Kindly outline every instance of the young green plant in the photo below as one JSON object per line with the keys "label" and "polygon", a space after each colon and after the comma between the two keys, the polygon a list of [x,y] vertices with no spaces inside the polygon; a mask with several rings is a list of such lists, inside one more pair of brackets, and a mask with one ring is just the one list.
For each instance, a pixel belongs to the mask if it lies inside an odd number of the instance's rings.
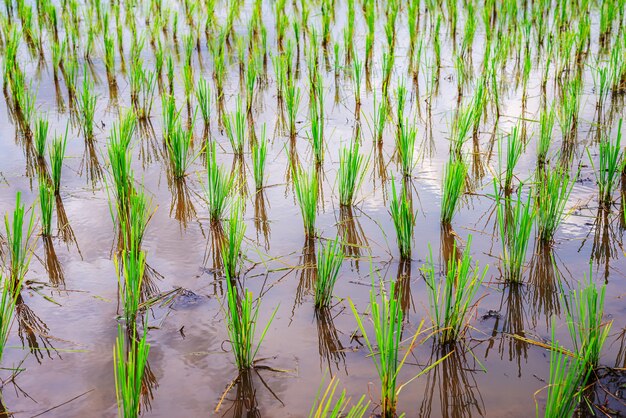
{"label": "young green plant", "polygon": [[342,249],[342,245],[339,236],[335,240],[327,242],[319,251],[317,257],[317,279],[315,283],[315,307],[319,309],[330,307],[332,299],[332,294],[344,256]]}
{"label": "young green plant", "polygon": [[292,164],[293,179],[296,198],[301,210],[305,233],[309,237],[313,237],[315,233],[315,224],[317,212],[318,194],[318,181],[317,172],[313,166],[308,174],[299,166]]}
{"label": "young green plant", "polygon": [[216,147],[214,142],[209,142],[207,150],[207,181],[206,194],[209,208],[210,218],[212,222],[220,222],[228,202],[228,198],[230,194],[234,181],[234,175],[229,173],[217,164],[216,155]]}
{"label": "young green plant", "polygon": [[496,184],[494,180],[494,190],[496,197],[496,201],[497,221],[501,239],[502,249],[502,260],[504,268],[504,279],[509,282],[518,283],[522,282],[523,268],[525,263],[527,250],[536,213],[530,194],[525,202],[522,201],[522,194],[520,189],[514,202],[510,197],[501,198],[498,193]]}
{"label": "young green plant", "polygon": [[245,289],[241,298],[235,284],[228,274],[228,270],[225,270],[226,274],[227,290],[227,305],[225,309],[230,345],[231,344],[236,364],[239,370],[244,370],[254,367],[254,362],[259,349],[274,318],[277,311],[278,307],[272,313],[260,336],[258,341],[255,346],[256,329],[259,322],[260,304],[260,300],[255,304],[253,300],[252,292]]}
{"label": "young green plant", "polygon": [[[434,326],[438,333],[439,343],[445,344],[454,342],[461,338],[467,328],[469,317],[475,305],[475,297],[481,286],[488,269],[488,265],[481,271],[478,265],[472,266],[473,260],[470,254],[472,236],[468,237],[467,245],[462,255],[459,259],[452,257],[448,262],[446,275],[437,284],[435,266],[431,250],[424,269],[430,305],[430,315]],[[452,253],[456,253],[456,245]]]}
{"label": "young green plant", "polygon": [[343,206],[350,206],[354,203],[356,192],[362,183],[367,166],[367,161],[363,155],[359,153],[359,141],[353,139],[349,146],[340,148],[340,163],[337,175],[340,203]]}
{"label": "young green plant", "polygon": [[128,342],[121,325],[118,325],[118,334],[113,352],[115,379],[116,396],[118,409],[118,416],[126,418],[137,418],[140,414],[140,402],[142,390],[142,381],[150,349],[150,346],[147,342],[147,334],[145,331],[141,339],[137,341],[136,328],[133,327]]}
{"label": "young green plant", "polygon": [[459,202],[464,192],[467,173],[467,167],[463,159],[450,159],[447,163],[444,169],[443,185],[441,207],[441,211],[440,215],[442,224],[446,225],[450,224],[455,213],[458,209]]}
{"label": "young green plant", "polygon": [[397,237],[397,241],[401,259],[410,259],[411,253],[413,230],[415,225],[416,215],[413,211],[412,207],[412,203],[408,196],[404,181],[402,185],[402,191],[400,196],[397,195],[394,179],[391,179],[392,187],[392,192],[390,210]]}

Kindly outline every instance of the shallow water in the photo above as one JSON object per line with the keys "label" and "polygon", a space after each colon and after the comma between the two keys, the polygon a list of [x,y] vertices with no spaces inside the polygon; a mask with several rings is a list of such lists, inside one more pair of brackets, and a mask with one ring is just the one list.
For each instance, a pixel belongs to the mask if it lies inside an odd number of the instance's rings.
{"label": "shallow water", "polygon": [[[568,203],[568,216],[558,231],[553,251],[555,262],[531,242],[522,286],[505,285],[500,270],[501,247],[495,221],[492,174],[499,172],[496,138],[508,132],[521,119],[530,139],[516,169],[516,184],[532,182],[541,97],[541,57],[534,57],[523,115],[521,87],[515,89],[515,62],[511,58],[502,73],[501,115],[497,120],[492,109],[479,128],[477,165],[470,166],[473,189],[452,222],[453,233],[441,228],[439,220],[442,174],[449,150],[450,127],[457,107],[457,83],[452,54],[452,40],[442,31],[442,60],[437,95],[426,98],[427,69],[419,77],[420,94],[409,78],[406,115],[414,115],[418,134],[417,162],[409,186],[417,212],[412,261],[400,262],[389,210],[390,176],[400,177],[394,154],[395,125],[388,124],[381,150],[374,146],[370,129],[375,95],[380,100],[381,58],[384,34],[380,17],[370,91],[363,87],[361,112],[362,150],[371,157],[367,173],[352,211],[339,208],[336,181],[340,148],[355,135],[354,90],[344,68],[336,79],[331,68],[323,69],[325,98],[325,152],[316,239],[307,243],[287,168],[289,137],[277,124],[276,80],[269,60],[266,83],[257,88],[253,116],[257,135],[266,123],[269,141],[266,188],[255,194],[250,153],[244,155],[247,182],[245,222],[247,226],[241,282],[262,298],[261,323],[279,308],[259,353],[264,366],[239,381],[221,398],[238,374],[229,346],[222,306],[226,285],[215,261],[214,234],[203,195],[206,173],[202,154],[194,161],[183,184],[169,184],[161,127],[161,105],[157,97],[152,113],[151,133],[139,132],[132,141],[135,177],[152,199],[155,210],[142,244],[158,291],[174,297],[146,312],[149,327],[149,390],[143,398],[145,416],[307,416],[322,378],[332,372],[354,400],[365,394],[372,402],[371,413],[378,413],[379,387],[375,368],[359,338],[351,338],[358,329],[347,298],[362,312],[367,311],[373,270],[387,281],[397,278],[404,283],[405,336],[411,336],[422,320],[430,327],[426,286],[420,271],[430,248],[439,265],[455,240],[462,247],[472,234],[472,256],[481,266],[490,265],[464,344],[438,367],[403,388],[397,409],[411,416],[530,416],[545,399],[549,368],[549,351],[513,336],[546,342],[550,340],[550,322],[555,320],[557,338],[568,348],[569,338],[555,269],[565,289],[578,285],[592,269],[594,280],[606,284],[605,319],[614,321],[600,364],[623,368],[624,280],[623,224],[619,203],[606,215],[599,216],[594,172],[585,149],[597,161],[596,95],[589,67],[585,71],[572,171],[581,170]],[[116,408],[112,353],[120,310],[115,266],[116,232],[108,202],[106,137],[120,110],[130,106],[127,77],[118,73],[118,102],[111,101],[102,59],[94,57],[92,74],[99,80],[94,151],[91,158],[78,125],[71,123],[60,194],[74,237],[55,236],[50,242],[38,239],[18,313],[26,329],[15,323],[2,366],[18,365],[25,370],[3,387],[2,396],[6,409],[20,416],[115,416]],[[13,209],[17,190],[29,205],[37,200],[37,180],[29,175],[22,136],[9,114],[7,100],[0,100],[0,212],[7,213]],[[354,245],[352,257],[344,261],[335,290],[335,304],[327,315],[316,315],[313,306],[314,254],[321,240],[333,239],[339,232]],[[20,60],[37,93],[37,110],[48,114],[52,132],[63,132],[70,113],[59,108],[49,54],[42,72],[24,49]],[[306,64],[301,52],[299,85],[303,92],[295,148],[301,162],[308,168],[313,157],[309,141]],[[413,352],[397,381],[405,382],[444,354],[429,338]],[[408,34],[404,15],[399,18],[393,86],[407,73]],[[227,138],[214,119],[208,136],[218,144],[218,162],[230,168],[234,158]],[[233,112],[240,89],[235,51],[225,90],[225,109]],[[212,59],[204,41],[199,54],[194,54],[195,77],[212,80]],[[473,51],[474,73],[479,70],[485,33],[479,24]],[[340,40],[347,5],[337,2],[333,36]],[[365,26],[361,9],[357,7],[356,49],[363,53]],[[264,5],[269,45],[275,45],[272,6]],[[176,64],[178,106],[184,102],[181,62]],[[251,6],[247,3],[235,31],[244,36]],[[201,118],[197,116],[194,152],[199,153],[203,139]],[[590,50],[597,53],[597,15],[593,13]],[[153,67],[154,57],[148,43],[142,55],[147,68]],[[48,270],[51,247],[58,259],[57,275]],[[562,135],[556,123],[552,155],[560,148]],[[552,102],[557,84],[549,81],[546,96]],[[614,138],[617,117],[603,130]],[[624,114],[620,103],[612,103],[615,115]],[[61,95],[67,106],[67,92],[61,79]],[[463,91],[469,101],[473,92],[472,84]],[[420,25],[427,31],[427,14]]]}

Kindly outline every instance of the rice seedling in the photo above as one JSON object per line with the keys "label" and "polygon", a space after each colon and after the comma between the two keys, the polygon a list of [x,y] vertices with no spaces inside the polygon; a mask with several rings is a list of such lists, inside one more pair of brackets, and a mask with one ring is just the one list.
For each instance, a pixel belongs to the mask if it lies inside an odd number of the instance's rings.
{"label": "rice seedling", "polygon": [[309,413],[309,418],[338,418],[342,417],[349,418],[360,418],[364,417],[369,406],[369,402],[365,402],[365,394],[352,406],[347,410],[351,400],[348,396],[347,398],[345,388],[336,399],[335,394],[339,382],[334,376],[322,393],[323,381],[318,389],[314,403]]}
{"label": "rice seedling", "polygon": [[311,143],[316,164],[322,164],[324,157],[324,124],[323,101],[322,90],[320,81],[319,80],[316,88],[315,86],[315,94],[312,99],[310,108],[311,130]]}
{"label": "rice seedling", "polygon": [[237,108],[235,112],[226,116],[224,119],[224,127],[228,138],[231,144],[233,151],[236,155],[243,155],[245,143],[246,122],[244,110],[243,112],[241,97],[237,97]]}
{"label": "rice seedling", "polygon": [[[510,193],[512,190],[512,184],[515,168],[523,152],[524,144],[520,135],[520,131],[519,126],[515,126],[511,132],[507,137],[506,141],[506,155],[504,173],[504,181],[501,180],[501,185],[504,189],[506,193]],[[502,137],[498,142],[498,151],[500,168],[502,166],[503,153],[502,150]]]}
{"label": "rice seedling", "polygon": [[610,139],[606,137],[602,139],[599,145],[599,151],[598,168],[596,169],[588,149],[589,158],[594,169],[599,192],[599,202],[602,207],[609,208],[613,201],[613,195],[623,162],[623,153],[621,147],[621,133],[622,121],[620,118],[615,142],[611,143]]}
{"label": "rice seedling", "polygon": [[113,38],[109,35],[107,31],[103,31],[103,43],[105,55],[104,58],[105,67],[109,81],[112,82],[115,78],[115,47]]}
{"label": "rice seedling", "polygon": [[156,72],[143,69],[138,75],[138,88],[137,95],[133,103],[133,104],[137,118],[141,120],[146,120],[150,117],[153,105],[155,92],[157,83],[157,74]]}
{"label": "rice seedling", "polygon": [[140,402],[142,391],[142,383],[151,345],[147,343],[147,332],[144,331],[143,336],[138,340],[136,328],[133,326],[127,341],[121,325],[118,325],[118,333],[113,351],[116,397],[118,409],[118,416],[126,418],[137,418],[140,414]]}
{"label": "rice seedling", "polygon": [[392,192],[390,210],[397,236],[397,241],[401,259],[410,259],[411,254],[413,231],[415,225],[416,215],[413,211],[412,207],[412,203],[407,193],[404,180],[402,186],[402,192],[400,196],[396,193],[395,181],[392,176],[391,182],[392,184]]}
{"label": "rice seedling", "polygon": [[45,157],[47,143],[47,139],[49,128],[49,123],[46,117],[41,116],[35,120],[34,138],[35,150],[38,158],[42,161]]}
{"label": "rice seedling", "polygon": [[566,312],[568,329],[571,337],[575,352],[584,363],[583,367],[590,371],[594,370],[598,366],[603,345],[609,334],[612,325],[612,321],[604,323],[603,319],[606,284],[601,285],[600,290],[593,281],[592,274],[592,266],[590,266],[587,283],[581,283],[578,289],[570,290]]}
{"label": "rice seedling", "polygon": [[146,255],[144,251],[124,251],[115,257],[114,261],[116,269],[118,273],[118,286],[120,295],[120,299],[122,299],[124,311],[124,317],[127,324],[133,324],[136,319],[139,309],[141,297],[141,289],[146,265],[145,262]]}
{"label": "rice seedling", "polygon": [[254,96],[254,92],[256,87],[258,83],[258,73],[257,64],[254,59],[250,59],[248,63],[247,68],[245,75],[246,89],[246,113],[250,115],[252,111],[252,107]]}
{"label": "rice seedling", "polygon": [[365,52],[366,60],[365,64],[366,72],[368,72],[371,64],[374,46],[375,36],[375,21],[376,17],[375,2],[370,0],[364,2],[364,8],[367,28]]}
{"label": "rice seedling", "polygon": [[9,214],[5,214],[4,222],[5,226],[9,271],[9,278],[12,291],[16,291],[20,288],[29,267],[34,245],[33,239],[34,229],[34,213],[31,211],[30,217],[26,218],[26,210],[24,205],[21,201],[21,193],[18,191],[16,195],[16,202],[11,221],[9,219]]}
{"label": "rice seedling", "polygon": [[205,127],[208,127],[209,125],[211,113],[211,92],[209,84],[207,80],[202,78],[198,82],[196,90],[196,96],[204,123]]}
{"label": "rice seedling", "polygon": [[53,186],[51,185],[46,177],[40,174],[38,178],[39,182],[39,199],[41,215],[41,234],[44,236],[50,236],[51,232],[51,224],[52,214],[55,203],[55,198]]}
{"label": "rice seedling", "polygon": [[357,109],[360,108],[361,102],[361,88],[363,72],[363,64],[358,58],[358,54],[355,53],[353,63],[353,85],[355,97],[355,101]]}
{"label": "rice seedling", "polygon": [[561,126],[561,130],[566,136],[571,135],[575,132],[579,111],[581,95],[582,95],[582,81],[578,75],[577,77],[569,81],[564,88],[564,95],[561,101],[561,105],[558,109],[558,114],[559,122]]}
{"label": "rice seedling", "polygon": [[396,90],[396,111],[397,125],[398,135],[400,135],[404,126],[408,124],[408,123],[404,121],[404,111],[406,102],[407,90],[403,80],[401,80]]}
{"label": "rice seedling", "polygon": [[[430,305],[430,315],[434,326],[438,333],[439,342],[443,344],[452,343],[462,337],[467,328],[471,313],[475,306],[475,297],[482,284],[488,269],[488,265],[481,271],[478,265],[472,266],[473,260],[470,254],[472,238],[470,234],[465,250],[459,259],[452,257],[448,260],[446,274],[437,284],[434,260],[431,248],[427,262],[423,269],[425,275]],[[456,254],[456,242],[452,251]]]}
{"label": "rice seedling", "polygon": [[129,253],[137,258],[141,248],[141,243],[148,223],[152,215],[151,203],[147,198],[142,189],[133,190],[128,200],[126,213],[118,208],[119,218],[119,227],[121,236],[120,249]]}
{"label": "rice seedling", "polygon": [[87,141],[93,139],[94,120],[97,101],[97,97],[93,91],[95,87],[87,74],[87,68],[85,65],[81,95],[79,99],[79,106],[81,118],[81,124],[84,136]]}
{"label": "rice seedling", "polygon": [[118,218],[127,213],[129,200],[134,190],[133,183],[133,172],[131,166],[131,160],[130,143],[135,127],[135,119],[133,113],[128,113],[120,120],[114,123],[107,145],[107,150],[117,205],[118,213]]}
{"label": "rice seedling", "polygon": [[391,78],[394,67],[395,57],[391,51],[384,51],[382,58],[382,71],[383,75],[382,88],[382,94],[384,98],[389,98],[389,87],[391,82]]}
{"label": "rice seedling", "polygon": [[414,156],[417,134],[417,130],[414,126],[409,127],[409,122],[407,118],[400,128],[396,138],[396,147],[400,162],[402,174],[406,177],[410,177],[414,166]]}
{"label": "rice seedling", "polygon": [[291,84],[286,87],[285,105],[286,104],[289,126],[289,132],[290,138],[295,139],[296,135],[296,119],[300,102],[301,97],[301,93],[300,88]]}
{"label": "rice seedling", "polygon": [[398,397],[399,393],[403,387],[411,381],[430,370],[434,365],[427,367],[409,381],[397,387],[397,378],[409,355],[415,347],[417,338],[422,331],[424,321],[422,320],[416,330],[403,357],[399,357],[400,346],[402,339],[403,321],[404,315],[396,295],[396,282],[392,281],[388,293],[381,284],[380,293],[380,302],[376,296],[376,290],[373,282],[370,291],[370,300],[371,318],[374,329],[376,350],[371,342],[361,318],[351,300],[350,306],[374,363],[381,385],[381,416],[385,418],[395,417]]}
{"label": "rice seedling", "polygon": [[71,102],[76,96],[76,84],[78,76],[78,64],[76,58],[72,57],[65,57],[63,66],[66,85],[68,91],[68,95]]}
{"label": "rice seedling", "polygon": [[333,241],[330,241],[318,251],[317,260],[317,279],[315,283],[315,307],[319,309],[323,308],[327,308],[331,306],[332,298],[332,294],[344,256],[342,248],[342,244],[338,235]]}
{"label": "rice seedling", "polygon": [[190,150],[193,139],[193,131],[183,129],[179,120],[173,130],[166,138],[166,143],[169,153],[172,172],[175,178],[184,178],[187,169],[194,159],[190,154]]}
{"label": "rice seedling", "polygon": [[[552,340],[550,346],[550,360],[549,381],[547,387],[547,392],[546,407],[544,413],[544,417],[549,418],[555,417],[564,418],[574,416],[580,400],[581,390],[581,384],[587,380],[590,372],[587,370],[584,359],[574,357],[570,357],[562,353],[563,350],[556,340],[555,331],[555,325],[552,323]],[[536,416],[539,416],[539,408],[537,404]]]}
{"label": "rice seedling", "polygon": [[186,102],[189,103],[192,94],[194,89],[194,79],[193,70],[191,64],[187,62],[183,66],[183,77],[182,75],[185,98]]}
{"label": "rice seedling", "polygon": [[337,175],[340,200],[340,204],[344,206],[351,206],[354,202],[356,193],[363,181],[367,167],[368,161],[359,151],[360,146],[358,140],[352,140],[349,146],[342,147],[340,150],[340,163]]}
{"label": "rice seedling", "polygon": [[441,223],[449,226],[455,213],[458,209],[458,204],[464,192],[467,173],[467,166],[463,159],[450,159],[446,164],[444,171],[441,207]]}
{"label": "rice seedling", "polygon": [[433,32],[433,49],[435,56],[435,64],[438,72],[441,67],[441,49],[440,30],[442,18],[442,14],[438,13],[434,31]]}
{"label": "rice seedling", "polygon": [[525,263],[527,250],[532,228],[536,214],[534,207],[531,201],[531,197],[529,194],[525,204],[522,200],[522,194],[520,189],[514,202],[508,196],[503,199],[499,196],[495,181],[494,182],[494,192],[496,196],[497,216],[497,221],[501,239],[502,249],[502,259],[504,270],[504,279],[509,282],[518,283],[522,282],[523,268]]}
{"label": "rice seedling", "polygon": [[67,126],[64,136],[55,136],[54,140],[51,143],[49,149],[49,155],[51,166],[52,185],[53,185],[55,195],[59,196],[60,190],[61,176],[63,161],[64,160],[67,143],[67,138],[68,128]]}
{"label": "rice seedling", "polygon": [[206,192],[211,222],[219,222],[227,205],[229,197],[234,180],[234,176],[217,164],[216,157],[216,148],[214,142],[209,142],[207,150],[207,183]]}
{"label": "rice seedling", "polygon": [[265,177],[265,170],[267,149],[266,130],[266,126],[264,123],[262,130],[261,138],[259,140],[252,142],[252,155],[253,169],[255,185],[257,191],[263,188],[263,185]]}
{"label": "rice seedling", "polygon": [[537,160],[540,165],[542,165],[546,163],[548,159],[547,157],[552,140],[552,134],[555,121],[555,113],[554,106],[550,106],[549,110],[542,110],[540,117],[540,132],[537,144]]}
{"label": "rice seedling", "polygon": [[241,254],[241,246],[245,235],[246,225],[243,219],[243,202],[237,198],[231,207],[231,211],[229,219],[229,227],[227,230],[226,238],[222,246],[222,254],[224,270],[226,271],[226,275],[231,278],[236,278],[238,275],[238,267]]}
{"label": "rice seedling", "polygon": [[549,243],[553,241],[554,235],[565,215],[565,207],[577,177],[571,178],[567,170],[560,168],[549,169],[545,172],[537,172],[535,196],[535,200],[537,204],[537,220],[539,239],[544,242]]}
{"label": "rice seedling", "polygon": [[0,282],[2,285],[2,290],[0,296],[0,313],[2,320],[0,323],[0,363],[1,365],[4,353],[13,322],[16,302],[17,297],[20,292],[22,282],[14,283],[9,283],[8,279],[4,279],[0,273]]}
{"label": "rice seedling", "polygon": [[374,97],[374,105],[373,103],[374,111],[373,119],[374,129],[374,136],[375,142],[379,143],[379,144],[383,142],[383,134],[387,121],[389,111],[387,102],[382,97],[377,106],[377,99],[375,94]]}
{"label": "rice seedling", "polygon": [[601,66],[600,63],[596,63],[596,65],[592,73],[594,81],[594,86],[597,92],[597,107],[601,109],[609,94],[609,76],[610,78],[608,66]]}
{"label": "rice seedling", "polygon": [[165,141],[167,141],[167,138],[172,135],[172,133],[176,127],[179,122],[181,110],[177,109],[176,104],[176,100],[174,96],[166,94],[162,96],[162,107],[163,129],[163,133]]}
{"label": "rice seedling", "polygon": [[300,208],[304,226],[305,233],[307,237],[313,237],[315,233],[315,224],[317,212],[318,194],[319,189],[317,172],[313,166],[308,174],[299,166],[292,163],[292,173],[296,198]]}
{"label": "rice seedling", "polygon": [[228,329],[229,339],[235,358],[236,364],[239,370],[244,370],[254,367],[255,358],[277,311],[278,307],[273,311],[260,336],[255,346],[256,329],[259,322],[260,298],[255,306],[252,293],[245,288],[241,297],[232,279],[228,274],[228,270],[225,270],[226,274],[227,290],[227,305],[225,312]]}

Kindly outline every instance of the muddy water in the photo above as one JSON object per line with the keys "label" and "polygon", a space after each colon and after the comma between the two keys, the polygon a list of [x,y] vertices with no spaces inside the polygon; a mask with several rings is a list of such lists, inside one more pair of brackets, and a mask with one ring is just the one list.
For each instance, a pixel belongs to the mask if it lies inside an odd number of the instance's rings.
{"label": "muddy water", "polygon": [[[615,321],[601,361],[602,365],[623,367],[624,277],[623,229],[618,206],[598,218],[595,179],[585,146],[596,159],[596,101],[591,74],[585,73],[573,170],[581,170],[567,207],[570,212],[557,234],[553,254],[530,250],[523,286],[505,286],[500,273],[500,247],[495,223],[492,177],[498,170],[497,146],[492,141],[523,119],[530,139],[516,170],[516,182],[530,182],[535,165],[540,99],[540,69],[531,73],[527,103],[522,110],[521,89],[514,89],[514,62],[503,71],[502,115],[497,121],[491,112],[480,128],[478,153],[471,169],[473,188],[452,224],[453,232],[440,229],[441,174],[448,155],[451,122],[458,103],[456,75],[451,57],[451,40],[442,35],[444,53],[437,95],[428,101],[424,95],[428,71],[420,76],[420,95],[408,80],[407,114],[417,114],[419,157],[409,187],[418,212],[412,261],[400,264],[389,209],[390,174],[399,175],[394,155],[394,129],[388,125],[381,150],[372,145],[371,124],[374,96],[380,97],[382,25],[370,80],[374,91],[362,92],[361,122],[363,150],[370,155],[370,165],[353,210],[339,209],[336,182],[339,148],[353,137],[356,127],[352,83],[342,72],[337,80],[330,69],[324,73],[326,150],[316,240],[309,242],[304,237],[301,218],[287,174],[289,138],[277,125],[276,87],[270,63],[266,83],[255,91],[254,122],[257,134],[266,123],[269,140],[266,189],[255,194],[249,152],[244,157],[247,172],[245,261],[241,281],[257,295],[262,294],[261,323],[279,307],[259,354],[264,366],[240,379],[229,348],[222,307],[225,285],[215,264],[214,234],[203,197],[206,173],[201,156],[191,165],[184,183],[169,184],[162,140],[160,100],[155,100],[151,128],[136,135],[132,146],[135,176],[151,197],[155,209],[143,242],[151,272],[153,293],[163,295],[163,301],[148,312],[150,355],[144,410],[145,416],[306,416],[324,374],[333,373],[354,400],[365,393],[375,406],[379,399],[378,377],[364,347],[353,336],[357,328],[347,298],[362,312],[367,310],[373,270],[387,281],[398,278],[409,285],[402,297],[406,313],[405,335],[410,336],[422,320],[429,326],[427,293],[420,271],[430,248],[439,264],[455,240],[462,247],[472,234],[472,257],[489,270],[466,341],[448,360],[402,389],[398,409],[410,416],[531,416],[544,399],[549,367],[549,352],[512,336],[548,341],[552,317],[557,325],[557,338],[567,346],[569,340],[556,272],[566,289],[576,286],[592,268],[594,280],[607,283],[606,319]],[[60,197],[73,235],[38,241],[3,366],[18,366],[25,370],[3,387],[2,396],[6,409],[20,416],[114,416],[116,412],[112,354],[118,320],[117,278],[113,261],[116,236],[104,179],[109,179],[105,139],[120,110],[130,106],[126,77],[118,75],[118,103],[111,100],[102,61],[94,58],[92,73],[98,78],[95,146],[89,150],[77,125],[71,124]],[[36,179],[29,177],[22,139],[8,116],[6,99],[0,101],[1,166],[0,212],[12,211],[18,190],[30,205],[37,197]],[[315,315],[311,287],[314,280],[315,247],[340,233],[354,245],[352,257],[344,262],[335,291],[336,303],[326,315]],[[52,131],[62,132],[70,115],[58,106],[49,59],[41,72],[25,53],[22,59],[37,91],[37,108],[49,116]],[[411,356],[398,381],[406,381],[445,354],[428,339]],[[304,98],[299,110],[296,152],[303,165],[310,166],[308,104]],[[229,142],[215,120],[208,136],[218,144],[218,162],[230,168],[234,163]],[[234,111],[239,87],[238,66],[232,65],[226,85],[225,107]],[[205,45],[194,59],[197,77],[211,78],[211,55]],[[406,74],[407,45],[398,44],[393,86]],[[301,54],[299,87],[308,92],[305,62]],[[196,121],[195,153],[202,146],[202,121]],[[560,148],[562,134],[556,126],[552,153]],[[478,71],[483,51],[474,50],[474,69]],[[155,58],[147,47],[143,55],[148,68]],[[343,5],[338,6],[336,28],[342,28]],[[399,24],[398,40],[408,38],[404,25]],[[179,106],[184,98],[180,81],[176,80]],[[548,83],[548,102],[554,97],[555,83]],[[597,51],[597,36],[592,36],[591,51]],[[485,42],[480,30],[474,45]],[[66,90],[61,89],[61,97],[67,105]],[[270,30],[268,42],[276,42]]]}

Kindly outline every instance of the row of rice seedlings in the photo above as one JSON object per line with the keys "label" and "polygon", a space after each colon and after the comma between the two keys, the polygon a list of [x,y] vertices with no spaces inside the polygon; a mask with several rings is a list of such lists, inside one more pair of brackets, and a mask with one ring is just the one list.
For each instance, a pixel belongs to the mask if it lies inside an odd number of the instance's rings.
{"label": "row of rice seedlings", "polygon": [[451,159],[446,164],[444,171],[442,194],[441,209],[440,215],[442,224],[446,225],[450,224],[454,215],[458,209],[459,203],[464,193],[467,173],[467,165],[463,159]]}
{"label": "row of rice seedlings", "polygon": [[229,225],[225,239],[222,244],[222,249],[223,267],[229,278],[236,278],[238,275],[238,267],[241,255],[241,246],[245,235],[246,225],[243,218],[243,204],[240,199],[236,199],[232,205],[229,220]]}
{"label": "row of rice seedlings", "polygon": [[350,206],[354,204],[356,193],[363,181],[367,169],[368,161],[359,151],[360,146],[358,140],[352,140],[349,146],[340,148],[340,163],[337,175],[340,200],[340,204],[344,206]]}
{"label": "row of rice seedlings", "polygon": [[622,121],[620,118],[615,142],[611,143],[610,139],[605,137],[601,141],[599,145],[599,160],[597,170],[589,152],[589,158],[596,174],[596,179],[598,186],[600,207],[609,208],[613,201],[613,195],[623,164],[623,153],[621,147],[621,133]]}
{"label": "row of rice seedlings", "polygon": [[9,280],[13,290],[19,290],[29,267],[31,258],[33,254],[34,240],[33,241],[35,223],[34,216],[34,212],[31,211],[30,216],[26,217],[27,211],[24,204],[21,201],[21,193],[18,191],[16,195],[16,202],[11,221],[8,214],[5,214],[4,222],[5,226],[7,248],[8,252]]}
{"label": "row of rice seedlings", "polygon": [[132,327],[128,337],[125,334],[121,325],[118,325],[118,333],[113,351],[115,385],[116,397],[118,409],[118,416],[126,418],[137,418],[140,414],[140,400],[142,392],[142,382],[150,350],[150,344],[147,343],[147,332],[144,331],[143,336],[139,339],[137,335],[136,327]]}
{"label": "row of rice seedlings", "polygon": [[228,328],[229,339],[235,358],[236,365],[240,371],[254,367],[255,358],[277,311],[278,307],[273,311],[255,345],[256,331],[259,320],[261,301],[254,303],[252,293],[246,289],[243,290],[243,295],[240,296],[233,280],[229,275],[228,270],[225,270],[227,286],[227,305],[224,309]]}
{"label": "row of rice seedlings", "polygon": [[56,196],[60,195],[61,174],[67,143],[67,138],[68,128],[67,126],[64,136],[55,136],[54,140],[51,142],[49,150],[49,155],[51,166],[51,174],[54,191]]}
{"label": "row of rice seedlings", "polygon": [[265,123],[263,126],[260,140],[254,141],[251,144],[254,181],[257,192],[263,188],[265,177],[265,168],[267,151],[266,128]]}
{"label": "row of rice seedlings", "polygon": [[[475,297],[482,284],[488,269],[488,265],[481,271],[478,265],[472,266],[473,260],[470,254],[471,248],[472,236],[469,235],[466,247],[459,259],[452,257],[448,262],[446,274],[437,285],[435,266],[431,248],[424,270],[429,298],[430,314],[434,328],[439,332],[438,337],[441,344],[453,343],[461,338],[466,331],[471,313],[475,306]],[[451,253],[456,254],[456,242]]]}
{"label": "row of rice seedlings", "polygon": [[319,189],[317,172],[313,166],[308,174],[301,166],[292,163],[292,173],[296,199],[300,208],[304,226],[305,234],[308,237],[313,237],[315,234],[315,225],[317,213],[318,195]]}
{"label": "row of rice seedlings", "polygon": [[518,192],[515,200],[508,196],[501,198],[497,192],[497,188],[494,181],[494,190],[496,197],[496,207],[498,227],[500,234],[502,249],[502,261],[504,269],[504,279],[509,282],[518,283],[522,281],[523,273],[523,269],[526,259],[526,255],[533,225],[536,213],[529,194],[525,203],[522,199],[522,194],[520,189]]}
{"label": "row of rice seedlings", "polygon": [[355,404],[350,407],[351,398],[347,397],[345,389],[340,393],[338,397],[335,397],[336,390],[339,382],[334,376],[322,393],[323,385],[319,387],[312,407],[309,413],[309,418],[338,418],[342,417],[349,418],[361,418],[365,416],[369,406],[369,401],[365,403],[365,394]]}
{"label": "row of rice seedlings", "polygon": [[237,97],[237,108],[235,112],[226,116],[224,119],[224,127],[228,138],[231,144],[233,151],[236,155],[243,155],[245,145],[246,123],[246,117],[242,107],[241,97]]}
{"label": "row of rice seedlings", "polygon": [[55,195],[53,186],[50,183],[47,177],[42,174],[38,175],[39,198],[41,217],[41,232],[42,236],[49,237],[51,234],[51,227],[52,215],[55,204]]}
{"label": "row of rice seedlings", "polygon": [[338,277],[339,270],[342,264],[344,256],[342,248],[342,244],[338,235],[333,241],[330,241],[318,251],[317,260],[317,279],[315,283],[315,307],[319,309],[323,308],[327,308],[331,306],[333,289]]}
{"label": "row of rice seedlings", "polygon": [[397,194],[394,180],[392,177],[392,193],[390,206],[390,210],[397,237],[397,241],[401,259],[411,259],[411,253],[413,232],[416,220],[416,213],[413,212],[412,206],[412,202],[409,197],[407,191],[406,184],[402,181],[402,191],[400,196]]}
{"label": "row of rice seedlings", "polygon": [[224,211],[228,203],[228,199],[234,182],[234,175],[216,163],[216,146],[214,141],[207,144],[207,151],[206,155],[207,161],[207,179],[206,194],[211,222],[218,222],[222,219]]}
{"label": "row of rice seedlings", "polygon": [[567,170],[560,168],[557,168],[544,171],[537,171],[535,189],[535,199],[537,206],[537,217],[538,233],[539,239],[545,243],[552,243],[555,233],[562,221],[565,215],[565,208],[575,182],[577,177],[571,178]]}
{"label": "row of rice seedlings", "polygon": [[[378,292],[373,282],[370,291],[370,300],[371,318],[374,329],[374,340],[370,340],[362,319],[350,299],[350,306],[354,315],[378,374],[381,386],[381,416],[385,418],[391,418],[396,416],[397,401],[400,390],[411,381],[398,386],[397,378],[408,357],[416,345],[417,338],[422,332],[424,320],[421,321],[412,337],[403,357],[399,357],[400,346],[402,341],[403,323],[404,315],[396,290],[397,283],[392,280],[388,293],[382,284]],[[438,363],[434,363],[421,371],[412,380],[427,372]],[[377,299],[376,293],[380,293],[380,300]],[[373,344],[372,341],[376,343],[376,348]]]}

